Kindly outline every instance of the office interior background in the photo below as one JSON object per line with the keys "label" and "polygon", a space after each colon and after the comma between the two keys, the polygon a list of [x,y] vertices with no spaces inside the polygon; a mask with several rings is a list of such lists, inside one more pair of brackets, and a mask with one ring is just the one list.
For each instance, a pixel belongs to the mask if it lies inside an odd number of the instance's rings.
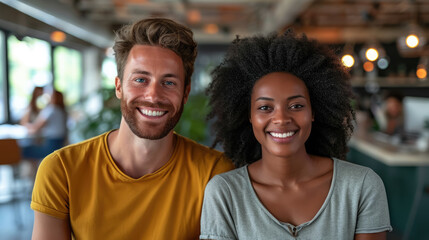
{"label": "office interior background", "polygon": [[[34,87],[43,86],[46,93],[55,89],[63,92],[68,113],[68,143],[75,143],[118,127],[121,116],[119,103],[114,94],[114,79],[116,75],[116,66],[112,50],[114,31],[123,25],[144,17],[164,17],[173,19],[190,27],[198,44],[198,55],[192,80],[192,88],[190,97],[176,131],[206,145],[211,145],[210,124],[204,119],[208,110],[205,89],[211,81],[210,72],[222,59],[224,53],[233,39],[276,31],[281,32],[291,28],[332,47],[351,73],[353,89],[356,95],[356,132],[350,143],[349,160],[372,168],[382,177],[387,191],[393,231],[388,235],[388,239],[429,239],[429,234],[426,230],[429,219],[429,83],[427,73],[429,66],[429,0],[177,0],[0,0],[0,126],[12,126],[18,123],[28,104]],[[12,166],[2,165],[0,169],[0,239],[30,239],[32,224],[32,212],[29,208],[29,197],[13,202],[9,196],[10,179],[14,175]],[[373,105],[382,106],[383,95],[391,91],[398,92],[404,96],[406,136],[399,138],[379,134],[380,123]],[[362,122],[369,119],[376,123],[365,129]],[[48,99],[43,97],[37,102],[41,106],[46,106]]]}

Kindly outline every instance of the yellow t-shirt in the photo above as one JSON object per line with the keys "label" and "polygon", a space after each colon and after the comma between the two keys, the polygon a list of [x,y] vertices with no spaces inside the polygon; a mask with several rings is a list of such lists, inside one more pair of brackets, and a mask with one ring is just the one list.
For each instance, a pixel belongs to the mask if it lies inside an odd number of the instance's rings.
{"label": "yellow t-shirt", "polygon": [[120,170],[113,160],[108,149],[107,138],[108,132],[97,137],[66,147],[47,156],[42,162],[38,171],[32,196],[31,209],[62,219],[69,218],[73,234],[76,239],[158,239],[198,239],[200,228],[200,219],[204,190],[208,181],[215,175],[232,169],[233,165],[222,153],[199,144],[191,140],[176,134],[177,142],[172,157],[165,165],[155,172],[136,179],[129,177]]}

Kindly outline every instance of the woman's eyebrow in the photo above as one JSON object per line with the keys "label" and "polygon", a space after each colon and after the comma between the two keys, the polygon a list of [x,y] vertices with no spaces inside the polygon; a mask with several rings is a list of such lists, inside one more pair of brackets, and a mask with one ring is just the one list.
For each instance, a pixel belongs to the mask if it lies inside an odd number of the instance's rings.
{"label": "woman's eyebrow", "polygon": [[[258,97],[255,101],[263,100],[270,101],[274,101],[274,99],[273,98],[265,97]],[[295,96],[291,96],[286,99],[289,100],[290,100],[298,98],[306,98],[302,95],[293,95]]]}

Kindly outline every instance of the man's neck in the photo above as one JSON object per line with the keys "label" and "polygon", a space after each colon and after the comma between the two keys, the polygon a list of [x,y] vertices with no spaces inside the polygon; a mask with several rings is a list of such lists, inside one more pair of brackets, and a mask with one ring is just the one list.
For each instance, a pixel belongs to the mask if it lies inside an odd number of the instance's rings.
{"label": "man's neck", "polygon": [[156,140],[144,139],[137,137],[125,124],[121,124],[119,130],[111,132],[108,137],[108,142],[109,150],[116,165],[127,175],[133,178],[139,178],[147,174],[155,172],[167,163],[171,157],[174,150],[175,142],[175,137],[172,131],[168,135],[161,139]]}

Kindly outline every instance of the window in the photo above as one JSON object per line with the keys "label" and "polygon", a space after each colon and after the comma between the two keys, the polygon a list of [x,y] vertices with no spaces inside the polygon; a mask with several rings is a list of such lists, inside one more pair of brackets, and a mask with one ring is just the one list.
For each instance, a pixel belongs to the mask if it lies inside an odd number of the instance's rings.
{"label": "window", "polygon": [[4,38],[5,38],[4,34],[1,30],[0,33],[0,87],[0,116],[0,123],[2,123],[6,122],[6,106],[7,102],[6,95],[6,78],[5,67],[6,63],[4,61],[4,44]]}
{"label": "window", "polygon": [[65,102],[66,105],[70,106],[77,103],[79,101],[81,89],[82,79],[82,56],[79,51],[64,47],[59,46],[54,49],[54,74],[55,78],[54,84],[55,88],[63,93]]}
{"label": "window", "polygon": [[102,67],[102,88],[109,89],[114,89],[115,87],[115,78],[117,75],[117,70],[116,63],[114,57],[107,57],[103,60]]}
{"label": "window", "polygon": [[12,35],[7,38],[9,67],[10,71],[10,104],[11,118],[13,122],[19,121],[27,106],[30,100],[32,90],[36,86],[45,86],[50,84],[52,80],[51,71],[51,67],[50,46],[48,42],[29,37],[24,37],[20,39]]}

